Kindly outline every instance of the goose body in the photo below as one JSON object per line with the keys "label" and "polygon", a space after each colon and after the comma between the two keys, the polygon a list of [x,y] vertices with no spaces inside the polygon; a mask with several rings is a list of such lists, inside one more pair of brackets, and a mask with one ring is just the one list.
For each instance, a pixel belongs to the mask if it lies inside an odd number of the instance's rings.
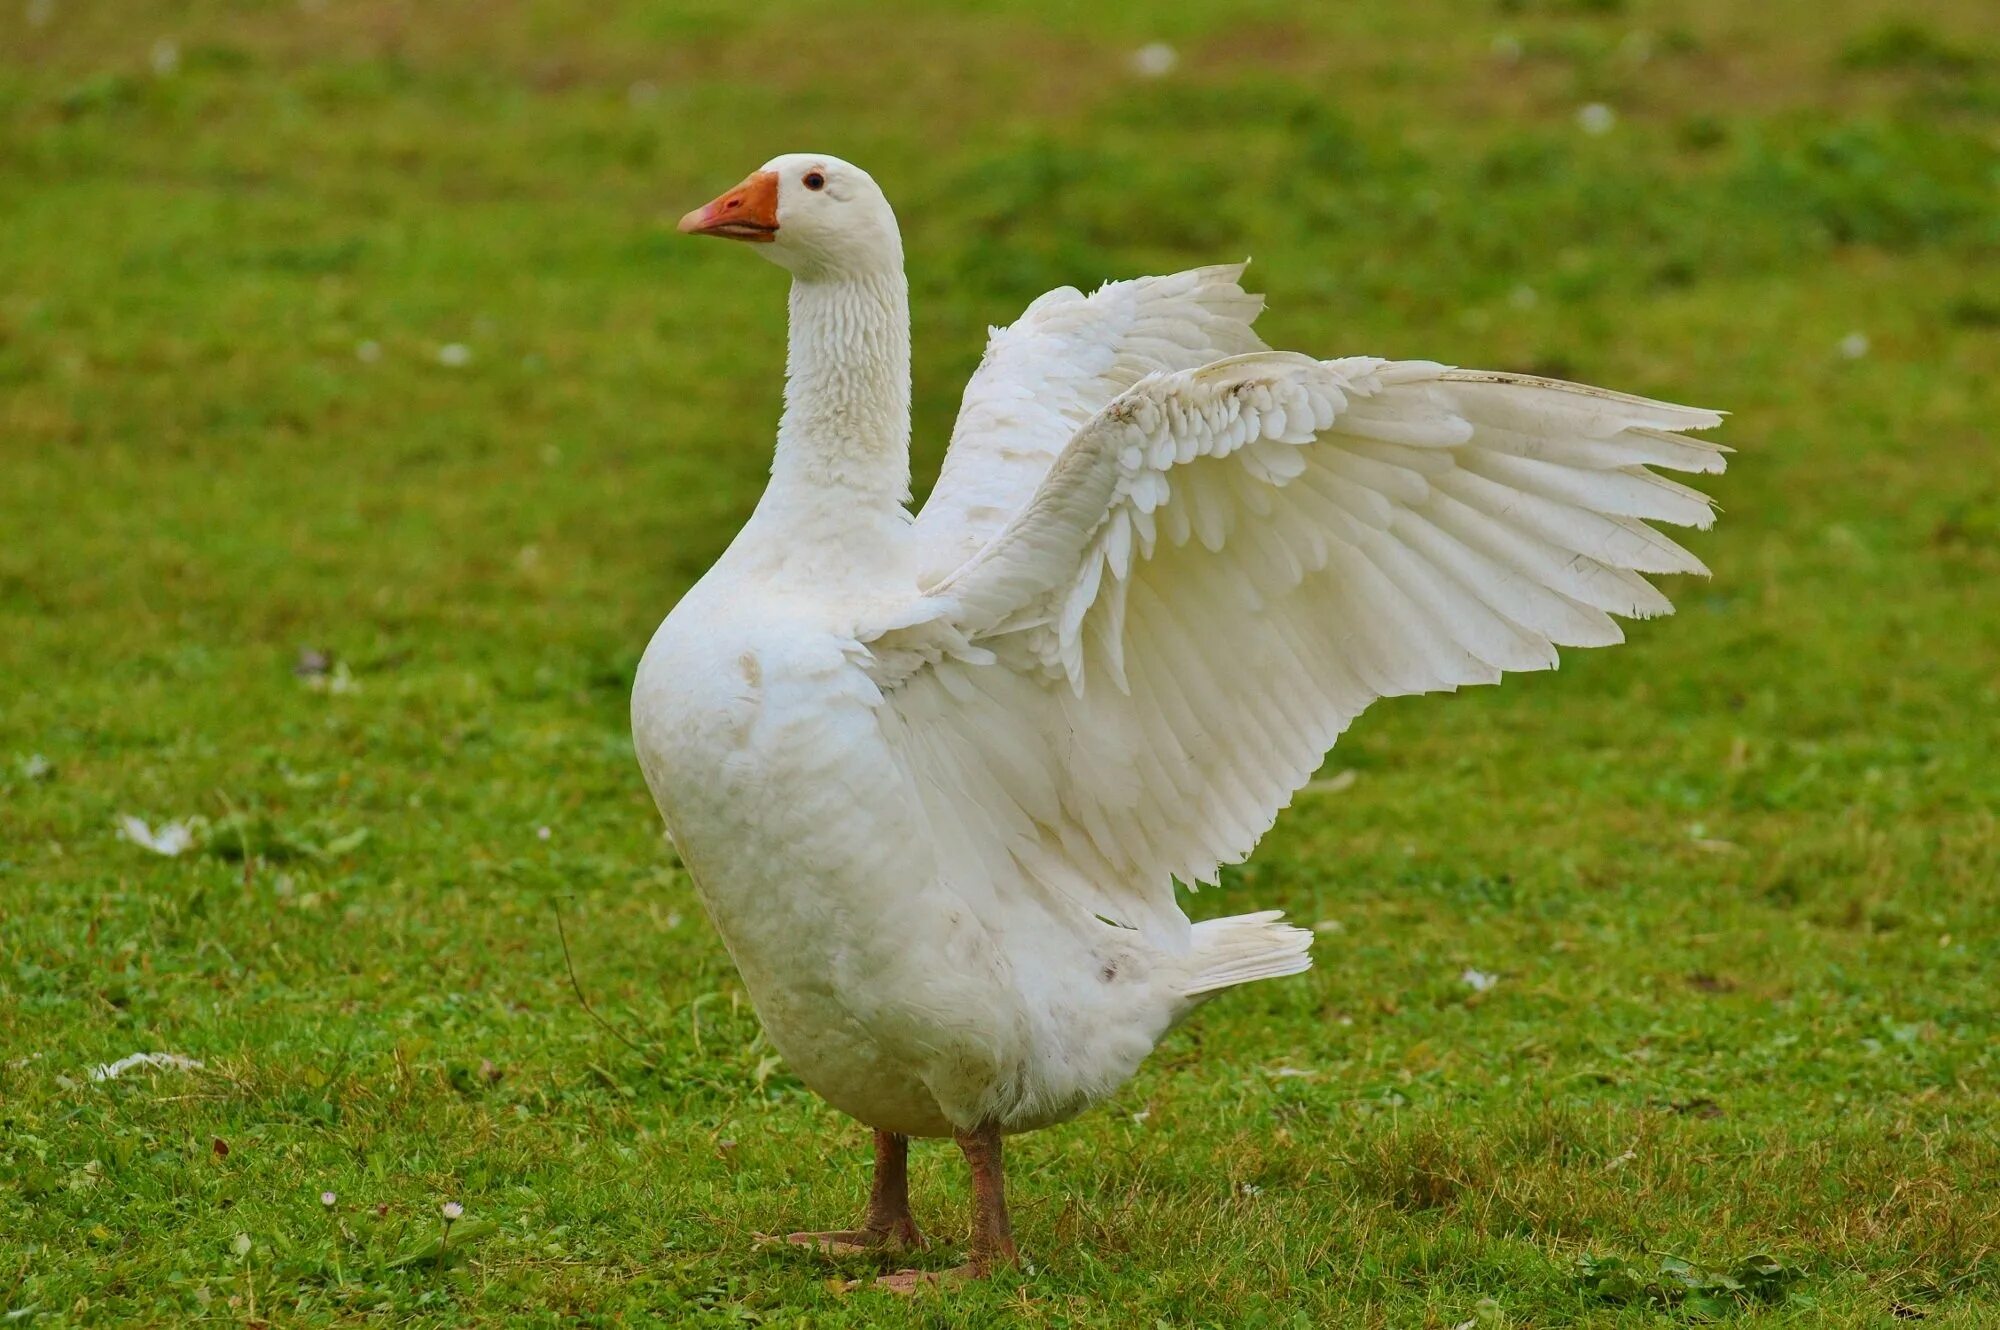
{"label": "goose body", "polygon": [[643,657],[633,695],[634,740],[650,789],[775,1047],[810,1088],[877,1132],[877,1184],[863,1229],[803,1239],[871,1244],[915,1238],[901,1181],[908,1136],[955,1136],[975,1172],[974,1269],[1013,1254],[999,1182],[999,1138],[1064,1120],[1116,1092],[1169,1028],[1218,990],[1306,969],[1309,935],[1264,912],[1191,924],[1174,900],[1173,879],[1199,884],[1247,853],[1353,717],[1376,697],[1444,689],[1555,665],[1555,647],[1619,641],[1615,619],[1670,611],[1644,574],[1706,571],[1648,521],[1708,525],[1709,501],[1649,469],[1720,471],[1723,450],[1683,437],[1716,414],[1542,379],[1360,357],[1327,361],[1267,350],[1250,327],[1263,302],[1240,288],[1241,264],[1048,294],[993,339],[967,392],[940,482],[920,515],[908,512],[909,344],[901,248],[890,207],[865,172],[825,155],[788,154],[682,222],[682,230],[746,240],[793,272],[786,402],[768,490],[730,549],[664,621]]}
{"label": "goose body", "polygon": [[1007,900],[967,879],[982,866],[952,864],[932,837],[913,773],[884,729],[850,606],[887,601],[857,578],[843,583],[855,598],[844,615],[815,565],[799,565],[796,582],[759,544],[770,525],[756,520],[660,628],[643,660],[635,693],[635,731],[646,774],[709,915],[722,935],[773,1045],[802,1080],[836,1107],[872,1127],[906,1136],[947,1137],[957,1125],[990,1121],[1011,1132],[1049,1124],[1082,1109],[1125,1080],[1186,1002],[1124,929],[1052,911],[1030,898]]}

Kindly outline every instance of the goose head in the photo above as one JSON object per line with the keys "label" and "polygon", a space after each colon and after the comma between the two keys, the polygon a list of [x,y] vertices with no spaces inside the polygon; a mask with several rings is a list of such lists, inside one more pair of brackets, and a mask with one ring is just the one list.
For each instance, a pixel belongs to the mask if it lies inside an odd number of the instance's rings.
{"label": "goose head", "polygon": [[712,236],[754,244],[762,255],[802,277],[865,275],[902,268],[902,248],[894,214],[881,190],[866,172],[843,160],[823,154],[795,153],[775,157],[731,190],[682,217],[677,228],[684,234]]}

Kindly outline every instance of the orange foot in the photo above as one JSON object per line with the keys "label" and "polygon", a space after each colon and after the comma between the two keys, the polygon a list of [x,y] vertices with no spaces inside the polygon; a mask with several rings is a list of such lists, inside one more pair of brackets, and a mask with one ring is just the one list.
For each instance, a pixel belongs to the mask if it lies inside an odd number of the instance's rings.
{"label": "orange foot", "polygon": [[900,1247],[901,1243],[892,1243],[891,1235],[867,1230],[843,1230],[845,1231],[797,1232],[786,1235],[785,1242],[792,1245],[812,1248],[824,1254],[835,1255],[850,1255],[866,1253],[894,1245]]}
{"label": "orange foot", "polygon": [[985,1271],[969,1263],[943,1272],[906,1269],[884,1274],[871,1280],[851,1280],[846,1286],[849,1291],[865,1288],[875,1288],[907,1296],[915,1294],[919,1289],[963,1282],[984,1276]]}
{"label": "orange foot", "polygon": [[885,1230],[873,1229],[791,1233],[781,1239],[765,1234],[754,1234],[753,1239],[757,1246],[772,1246],[781,1243],[810,1248],[827,1255],[854,1255],[885,1250],[900,1251],[923,1246],[923,1242],[913,1223]]}

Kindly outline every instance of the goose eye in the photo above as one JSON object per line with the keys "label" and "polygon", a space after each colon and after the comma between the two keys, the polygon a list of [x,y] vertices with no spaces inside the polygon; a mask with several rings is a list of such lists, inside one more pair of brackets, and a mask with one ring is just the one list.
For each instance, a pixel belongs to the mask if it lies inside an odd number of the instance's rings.
{"label": "goose eye", "polygon": [[808,189],[816,191],[821,190],[826,183],[824,175],[816,171],[807,173],[803,178],[803,183]]}

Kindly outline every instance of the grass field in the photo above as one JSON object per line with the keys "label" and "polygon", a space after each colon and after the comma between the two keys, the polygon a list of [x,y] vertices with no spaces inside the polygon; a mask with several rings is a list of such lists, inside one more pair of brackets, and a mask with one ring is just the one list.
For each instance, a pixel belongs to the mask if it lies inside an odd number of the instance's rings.
{"label": "grass field", "polygon": [[[2000,1325],[2000,278],[2000,44],[1989,5],[1556,0],[1378,5],[932,6],[426,0],[9,0],[0,18],[0,1312],[9,1324],[664,1321],[717,1325],[1625,1326],[1716,1318],[1763,1326]],[[670,219],[787,148],[825,149],[869,166],[900,207],[913,280],[920,491],[984,337],[1045,288],[1253,255],[1276,345],[1531,369],[1731,410],[1720,526],[1692,542],[1716,576],[1670,587],[1681,614],[1501,688],[1384,704],[1363,718],[1263,846],[1197,913],[1279,905],[1320,930],[1315,971],[1210,1005],[1104,1110],[1012,1148],[1017,1221],[1034,1270],[911,1303],[838,1285],[871,1265],[757,1247],[752,1234],[850,1221],[865,1189],[867,1143],[775,1060],[660,831],[628,744],[626,693],[643,643],[755,502],[779,403],[784,277],[739,253],[673,236]],[[953,1262],[966,1194],[954,1151],[926,1147],[915,1161],[919,1211]],[[165,857],[120,837],[120,815],[196,821],[189,851]],[[92,1080],[89,1068],[143,1050],[204,1063]],[[1158,40],[1179,63],[1146,78],[1131,53]],[[465,1210],[440,1250],[442,1203]]]}

